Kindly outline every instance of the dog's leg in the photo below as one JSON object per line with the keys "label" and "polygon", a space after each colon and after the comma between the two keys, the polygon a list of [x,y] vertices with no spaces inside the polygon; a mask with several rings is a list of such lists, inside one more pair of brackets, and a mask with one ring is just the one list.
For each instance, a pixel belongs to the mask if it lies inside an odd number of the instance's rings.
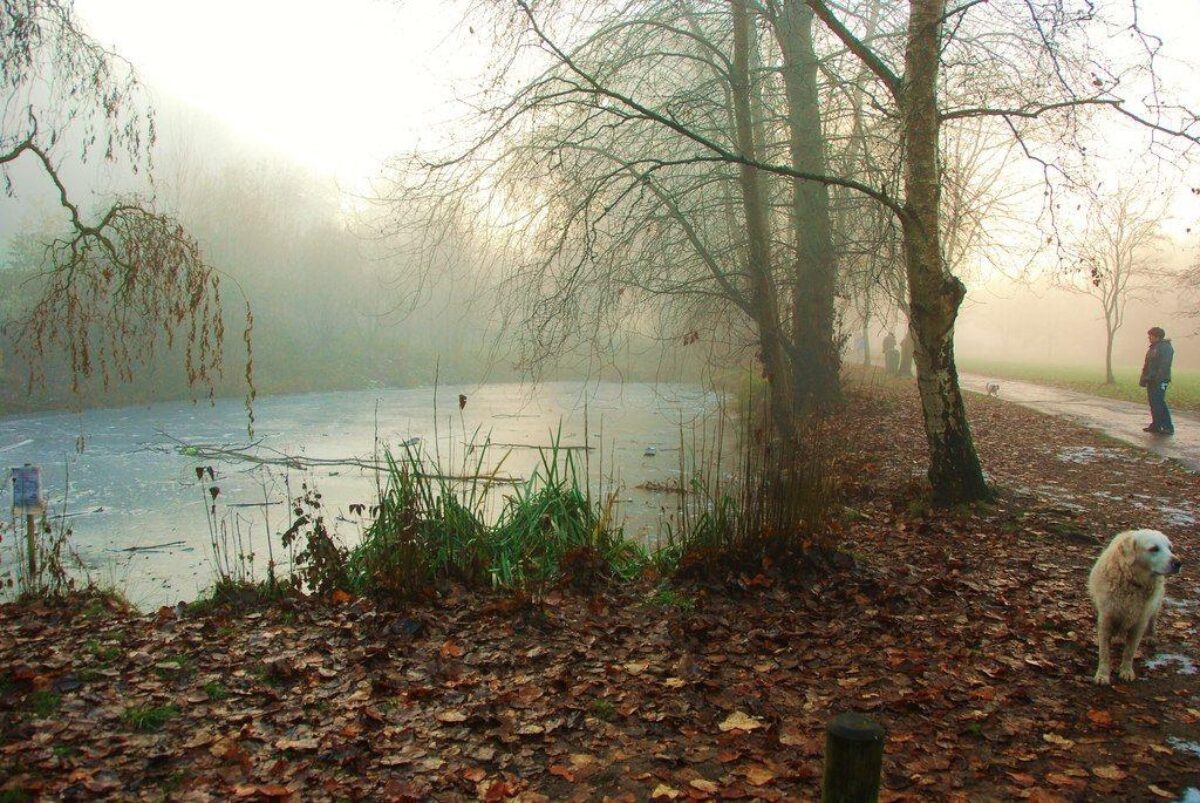
{"label": "dog's leg", "polygon": [[1111,681],[1110,656],[1110,644],[1112,633],[1112,620],[1106,613],[1099,612],[1097,618],[1097,628],[1098,666],[1094,678],[1094,682],[1099,685],[1109,685]]}
{"label": "dog's leg", "polygon": [[1147,628],[1147,621],[1143,620],[1136,623],[1129,633],[1126,639],[1118,672],[1120,679],[1127,681],[1132,681],[1136,678],[1133,666],[1133,661],[1140,643]]}
{"label": "dog's leg", "polygon": [[1158,644],[1156,628],[1156,621],[1158,610],[1156,609],[1150,616],[1142,640],[1147,646],[1151,650],[1157,649]]}

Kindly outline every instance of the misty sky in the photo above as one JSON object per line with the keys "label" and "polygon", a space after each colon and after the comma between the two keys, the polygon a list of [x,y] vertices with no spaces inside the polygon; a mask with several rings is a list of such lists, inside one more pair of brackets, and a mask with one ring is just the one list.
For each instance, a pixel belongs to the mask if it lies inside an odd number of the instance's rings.
{"label": "misty sky", "polygon": [[[127,58],[156,97],[168,96],[212,116],[238,137],[281,153],[319,173],[332,174],[346,191],[364,191],[384,159],[428,143],[436,126],[462,112],[454,100],[475,92],[487,53],[485,31],[470,31],[460,3],[437,0],[345,0],[337,4],[290,0],[78,0],[79,13],[94,36]],[[1001,342],[1017,358],[1084,359],[1104,331],[1086,299],[1041,288],[1025,302],[1022,289],[986,270],[977,270],[960,325],[960,339],[965,355]],[[1183,98],[1200,104],[1200,70],[1194,69],[1195,44],[1200,41],[1200,0],[1141,0],[1144,28],[1167,34],[1159,64],[1169,88],[1184,87]],[[1196,328],[1196,322],[1177,315],[1175,292],[1148,297],[1119,339],[1118,352],[1127,362],[1144,350],[1144,324],[1161,323],[1181,337]],[[1168,246],[1172,262],[1184,261],[1197,240],[1184,232],[1200,223],[1200,199],[1188,192],[1189,178],[1175,175],[1172,185],[1176,190],[1165,229],[1177,240]],[[1200,366],[1199,340],[1181,352],[1181,362]],[[1031,321],[1015,324],[1012,311],[1040,309]]]}
{"label": "misty sky", "polygon": [[439,0],[343,0],[336,4],[289,0],[169,0],[79,0],[77,8],[93,34],[132,62],[148,87],[208,113],[242,137],[273,148],[316,171],[332,174],[348,188],[358,189],[386,157],[413,148],[433,122],[453,113],[454,91],[467,92],[479,71],[480,40],[461,25],[458,4]]}

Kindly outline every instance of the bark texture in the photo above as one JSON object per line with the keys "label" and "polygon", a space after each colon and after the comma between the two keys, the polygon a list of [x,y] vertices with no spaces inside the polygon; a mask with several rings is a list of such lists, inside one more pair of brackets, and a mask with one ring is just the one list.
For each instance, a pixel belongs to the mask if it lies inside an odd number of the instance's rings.
{"label": "bark texture", "polygon": [[[748,270],[752,313],[758,328],[762,358],[770,392],[771,417],[778,434],[789,442],[794,436],[794,388],[779,314],[777,290],[771,271],[770,229],[761,176],[757,168],[742,164],[739,168],[739,181],[746,224]],[[734,40],[733,72],[731,77],[737,144],[740,152],[753,160],[759,159],[751,105],[752,87],[749,68],[751,52],[751,18],[744,0],[731,0]]]}
{"label": "bark texture", "polygon": [[940,175],[938,164],[939,115],[937,93],[942,20],[946,9],[946,0],[912,0],[906,55],[906,68],[901,94],[905,151],[905,213],[903,217],[904,250],[911,305],[911,324],[915,339],[915,358],[925,428],[930,454],[929,475],[935,502],[944,505],[988,499],[990,494],[970,432],[954,363],[953,336],[957,312],[966,292],[963,283],[945,267],[939,235]]}
{"label": "bark texture", "polygon": [[[791,291],[795,388],[800,406],[824,407],[841,400],[840,361],[835,329],[835,289],[837,267],[832,238],[828,186],[819,182],[792,179],[791,223],[796,252]],[[789,144],[792,168],[821,176],[828,173],[817,84],[818,63],[812,39],[813,11],[800,0],[784,0],[776,10],[774,30],[783,56],[783,79],[788,105]]]}

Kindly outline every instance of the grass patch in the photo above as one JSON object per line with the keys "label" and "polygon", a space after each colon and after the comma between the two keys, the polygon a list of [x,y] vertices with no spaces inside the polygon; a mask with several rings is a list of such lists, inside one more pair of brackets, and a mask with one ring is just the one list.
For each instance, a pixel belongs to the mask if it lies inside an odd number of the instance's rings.
{"label": "grass patch", "polygon": [[209,701],[220,701],[228,698],[229,694],[228,690],[221,684],[215,682],[206,683],[202,688]]}
{"label": "grass patch", "polygon": [[595,698],[589,706],[589,710],[592,715],[604,721],[612,721],[616,716],[616,710],[614,705],[608,700],[601,698]]}
{"label": "grass patch", "polygon": [[672,608],[686,612],[694,611],[695,603],[691,598],[672,589],[666,588],[660,588],[649,598],[648,602],[651,606],[663,608]]}
{"label": "grass patch", "polygon": [[26,803],[33,800],[32,793],[27,790],[21,789],[4,789],[0,791],[0,803]]}
{"label": "grass patch", "polygon": [[153,707],[145,706],[133,706],[126,708],[122,715],[122,720],[128,726],[136,730],[144,732],[158,731],[171,719],[178,715],[179,711],[175,705],[166,705]]}
{"label": "grass patch", "polygon": [[95,657],[98,662],[102,664],[107,664],[117,659],[121,654],[121,648],[115,645],[109,644],[102,644],[96,639],[90,639],[83,644],[85,651]]}
{"label": "grass patch", "polygon": [[188,655],[179,653],[168,657],[163,661],[157,663],[154,668],[156,675],[161,679],[187,677],[193,674],[195,670],[195,659]]}
{"label": "grass patch", "polygon": [[34,716],[38,718],[46,718],[55,713],[58,709],[61,699],[61,695],[45,690],[33,692],[27,700],[27,707]]}
{"label": "grass patch", "polygon": [[[1076,391],[1098,396],[1143,404],[1147,403],[1146,390],[1139,386],[1140,367],[1114,367],[1115,384],[1105,385],[1103,365],[1099,363],[1095,366],[1030,364],[1011,362],[976,360],[959,360],[961,370],[994,378],[1027,381]],[[1200,413],[1200,371],[1173,369],[1167,404],[1172,408],[1185,412]]]}

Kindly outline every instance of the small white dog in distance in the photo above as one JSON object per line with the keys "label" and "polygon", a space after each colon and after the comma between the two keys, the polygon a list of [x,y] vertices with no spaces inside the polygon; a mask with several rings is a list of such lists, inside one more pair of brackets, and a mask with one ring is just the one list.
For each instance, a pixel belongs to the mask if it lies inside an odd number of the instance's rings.
{"label": "small white dog in distance", "polygon": [[1173,556],[1169,539],[1157,530],[1142,529],[1122,532],[1116,535],[1097,559],[1089,575],[1088,590],[1097,611],[1097,640],[1099,655],[1098,666],[1094,679],[1096,684],[1106,685],[1111,682],[1110,647],[1114,637],[1123,637],[1124,643],[1118,674],[1122,680],[1134,681],[1133,659],[1143,636],[1148,632],[1153,635],[1155,618],[1159,610],[1164,592],[1165,576],[1179,573],[1182,562]]}

